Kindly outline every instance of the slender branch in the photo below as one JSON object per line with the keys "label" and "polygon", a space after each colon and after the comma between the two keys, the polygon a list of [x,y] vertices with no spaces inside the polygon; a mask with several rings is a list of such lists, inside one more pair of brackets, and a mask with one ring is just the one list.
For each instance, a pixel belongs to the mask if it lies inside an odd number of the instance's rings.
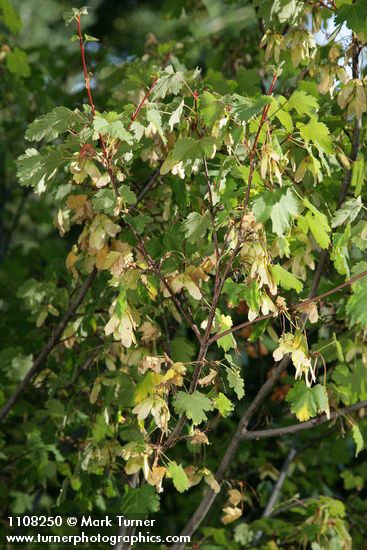
{"label": "slender branch", "polygon": [[345,407],[331,413],[329,419],[325,414],[305,422],[301,422],[293,425],[277,428],[272,428],[263,430],[251,431],[243,430],[242,439],[248,440],[270,438],[275,437],[279,437],[296,433],[309,429],[346,415],[358,411],[363,408],[367,407],[367,400],[365,400],[348,407]]}
{"label": "slender branch", "polygon": [[[259,126],[257,132],[255,136],[254,142],[250,152],[250,167],[247,187],[246,191],[244,204],[242,218],[241,222],[242,222],[247,209],[250,197],[250,192],[252,184],[253,177],[255,169],[255,163],[257,147],[260,135],[262,128],[265,123],[269,109],[271,104],[266,104],[263,108]],[[271,96],[278,78],[278,74],[279,73],[275,72],[267,95]],[[241,232],[241,226],[240,229]]]}
{"label": "slender branch", "polygon": [[34,361],[32,366],[20,383],[17,387],[15,391],[0,411],[0,422],[2,422],[6,417],[11,409],[15,404],[26,387],[38,372],[53,349],[59,341],[62,334],[68,323],[72,318],[85,297],[97,274],[97,270],[95,267],[87,278],[74,299],[70,304],[67,312],[57,325],[52,335],[41,352]]}
{"label": "slender branch", "polygon": [[[204,166],[206,179],[207,183],[209,203],[209,209],[211,217],[214,246],[216,258],[216,263],[218,267],[220,256],[218,241],[218,237],[216,229],[215,218],[215,214],[211,184],[206,158],[204,156]],[[216,270],[216,284],[218,284],[219,270]]]}
{"label": "slender branch", "polygon": [[283,486],[287,476],[289,468],[297,454],[298,450],[295,446],[292,446],[289,451],[281,469],[280,474],[274,486],[273,490],[269,499],[262,515],[263,518],[270,516],[272,510],[278,499]]}
{"label": "slender branch", "polygon": [[183,315],[195,334],[200,343],[201,341],[201,335],[199,330],[191,316],[189,312],[185,309],[183,305],[173,290],[171,286],[167,280],[163,275],[159,267],[156,263],[151,257],[145,247],[143,240],[139,236],[132,225],[128,224],[139,244],[136,248],[140,252],[147,262],[149,266],[156,274],[170,295],[170,296],[179,312]]}
{"label": "slender branch", "polygon": [[24,187],[22,194],[12,221],[8,231],[4,229],[1,241],[0,242],[0,263],[6,255],[7,251],[12,239],[14,233],[17,228],[20,219],[30,190]]}
{"label": "slender branch", "polygon": [[[151,94],[159,78],[160,77],[156,76],[153,81],[151,85],[140,102],[135,110],[127,127],[129,129],[134,121],[136,120],[142,108]],[[165,57],[162,63],[162,67],[165,67],[168,61],[171,56],[171,52],[168,52]]]}
{"label": "slender branch", "polygon": [[[323,293],[317,296],[311,297],[305,300],[290,306],[287,311],[290,311],[301,309],[307,305],[321,300],[345,288],[350,286],[360,279],[367,275],[367,270],[353,277],[347,281],[330,290]],[[252,321],[247,321],[240,324],[234,326],[227,330],[215,335],[209,340],[209,344],[213,343],[219,339],[227,335],[252,325],[256,323],[267,319],[276,317],[277,314],[271,313],[258,317]]]}
{"label": "slender branch", "polygon": [[[85,86],[87,93],[90,106],[93,118],[95,117],[96,112],[94,103],[91,91],[90,79],[87,67],[85,52],[84,42],[81,29],[81,19],[79,15],[77,18],[77,29],[79,40],[79,45],[83,68],[84,78],[85,82]],[[112,187],[116,197],[119,197],[119,192],[116,184],[107,150],[103,136],[99,133],[99,138],[102,150],[103,157],[105,161],[106,168],[108,172],[111,182]]]}
{"label": "slender branch", "polygon": [[[287,477],[289,468],[297,454],[298,450],[295,445],[292,445],[283,464],[278,478],[274,486],[269,499],[263,512],[261,517],[264,518],[271,516],[272,511],[278,499],[285,481]],[[261,538],[263,534],[263,530],[258,530],[256,534],[253,542],[256,544]]]}
{"label": "slender branch", "polygon": [[137,197],[136,201],[134,205],[134,208],[138,205],[155,182],[160,174],[160,166],[158,166],[155,170],[147,179],[143,184],[141,189],[138,194]]}
{"label": "slender branch", "polygon": [[156,77],[155,77],[151,85],[141,101],[135,110],[127,127],[129,129],[134,121],[136,120],[142,108],[152,92],[158,80],[158,76]]}

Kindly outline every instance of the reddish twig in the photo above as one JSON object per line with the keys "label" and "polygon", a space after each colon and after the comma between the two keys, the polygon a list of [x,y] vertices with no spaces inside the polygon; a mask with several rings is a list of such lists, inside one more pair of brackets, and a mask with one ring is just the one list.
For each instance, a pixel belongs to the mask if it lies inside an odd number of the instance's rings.
{"label": "reddish twig", "polygon": [[[262,128],[265,123],[269,109],[271,104],[266,104],[263,108],[262,114],[257,132],[255,136],[254,142],[250,152],[249,161],[250,159],[250,167],[247,187],[246,190],[244,205],[240,228],[240,232],[241,230],[242,223],[244,216],[245,216],[249,201],[252,182],[255,169],[255,162],[257,147],[260,135]],[[271,96],[278,78],[278,74],[279,73],[275,72],[267,95]]]}
{"label": "reddish twig", "polygon": [[[79,40],[79,44],[81,57],[82,61],[85,84],[86,89],[91,110],[94,119],[96,111],[91,91],[89,74],[87,68],[83,36],[82,36],[80,15],[77,18],[77,29]],[[107,150],[104,140],[103,136],[99,133],[99,138],[105,163],[106,168],[110,178],[112,187],[116,196],[119,197],[119,192],[116,184]]]}
{"label": "reddish twig", "polygon": [[155,77],[151,85],[141,101],[135,110],[127,127],[128,129],[130,128],[132,123],[136,120],[142,108],[152,92],[158,80],[158,76],[156,77]]}

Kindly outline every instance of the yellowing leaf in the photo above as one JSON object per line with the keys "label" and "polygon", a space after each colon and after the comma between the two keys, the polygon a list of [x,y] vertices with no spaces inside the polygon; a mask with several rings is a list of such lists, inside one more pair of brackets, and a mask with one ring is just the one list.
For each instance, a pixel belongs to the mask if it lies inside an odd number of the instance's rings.
{"label": "yellowing leaf", "polygon": [[241,517],[242,515],[242,511],[240,508],[236,507],[226,506],[228,507],[223,508],[224,515],[222,516],[221,520],[223,524],[227,525],[235,521]]}
{"label": "yellowing leaf", "polygon": [[214,407],[219,410],[220,414],[224,417],[228,416],[232,411],[234,407],[233,403],[221,392],[219,392],[218,396],[213,399]]}
{"label": "yellowing leaf", "polygon": [[356,445],[356,449],[355,456],[359,456],[358,455],[365,447],[364,439],[360,430],[358,424],[353,424],[352,430],[352,434],[354,441]]}
{"label": "yellowing leaf", "polygon": [[297,127],[299,128],[301,136],[306,142],[310,142],[314,143],[321,153],[333,154],[333,146],[332,141],[328,127],[322,122],[318,121],[315,116],[311,116],[310,120],[307,124],[301,123],[297,123]]}
{"label": "yellowing leaf", "polygon": [[291,411],[296,414],[297,418],[301,421],[306,421],[320,413],[325,412],[329,417],[329,405],[327,392],[325,387],[319,384],[309,388],[303,380],[295,383],[293,387],[288,393],[286,399],[291,405]]}

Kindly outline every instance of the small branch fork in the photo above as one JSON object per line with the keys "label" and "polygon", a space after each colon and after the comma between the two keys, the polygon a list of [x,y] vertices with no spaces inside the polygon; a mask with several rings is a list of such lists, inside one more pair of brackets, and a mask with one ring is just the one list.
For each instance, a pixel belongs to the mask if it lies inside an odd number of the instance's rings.
{"label": "small branch fork", "polygon": [[[242,217],[240,227],[240,232],[242,228],[242,223],[248,207],[253,177],[255,169],[255,162],[258,143],[260,136],[261,131],[265,123],[271,104],[264,105],[261,118],[259,126],[255,137],[253,145],[251,148],[249,159],[250,161],[250,167],[247,187],[245,197]],[[274,90],[278,77],[278,72],[275,72],[268,92],[268,96],[271,96]]]}
{"label": "small branch fork", "polygon": [[134,121],[136,120],[140,112],[140,111],[151,94],[158,80],[158,76],[156,76],[153,81],[151,85],[135,110],[127,127],[129,129]]}
{"label": "small branch fork", "polygon": [[139,236],[131,224],[129,226],[139,244],[136,248],[142,255],[148,264],[148,265],[156,274],[165,288],[166,288],[169,293],[171,298],[175,305],[177,309],[183,316],[186,320],[196,336],[199,342],[201,342],[201,335],[199,330],[190,314],[190,312],[186,309],[173,290],[167,279],[165,278],[156,262],[152,259],[147,250],[143,241]]}

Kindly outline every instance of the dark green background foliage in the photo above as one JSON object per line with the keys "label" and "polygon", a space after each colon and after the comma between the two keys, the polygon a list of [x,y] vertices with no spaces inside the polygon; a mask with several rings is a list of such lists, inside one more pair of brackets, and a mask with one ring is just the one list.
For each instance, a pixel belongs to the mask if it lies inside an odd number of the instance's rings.
{"label": "dark green background foliage", "polygon": [[[146,514],[156,517],[161,535],[179,534],[206,494],[221,487],[219,494],[192,538],[200,549],[364,549],[367,541],[366,458],[363,441],[367,435],[364,401],[367,397],[367,281],[363,277],[352,286],[343,283],[367,270],[367,236],[365,175],[366,139],[365,45],[367,34],[367,9],[364,0],[311,1],[291,0],[180,0],[144,1],[90,0],[82,31],[99,39],[85,44],[97,117],[92,117],[84,84],[75,19],[66,27],[62,15],[81,4],[54,0],[0,0],[0,406],[4,405],[31,367],[94,265],[98,273],[77,313],[72,316],[56,345],[3,422],[0,440],[0,506],[2,518],[19,514]],[[199,342],[179,306],[192,315],[203,336],[215,292],[215,234],[222,252],[238,249],[213,313],[210,347],[201,355]],[[223,470],[216,471],[233,441],[237,426],[266,383],[270,388],[244,426],[248,430]],[[317,427],[256,439],[249,432],[295,425],[332,412],[332,419]],[[101,136],[105,140],[121,197],[119,210],[110,182],[99,190],[103,159]],[[129,337],[104,328],[112,322],[134,325],[137,341],[126,343]],[[326,296],[300,314],[299,301],[343,285],[342,291]],[[159,451],[181,416],[185,420],[181,439]],[[215,335],[261,315],[266,318],[217,340]],[[177,310],[162,283],[162,273],[176,289]],[[158,180],[135,208],[135,201],[153,173]],[[130,129],[132,115],[152,82],[156,83]],[[163,492],[149,470],[157,466],[164,468]],[[128,259],[119,272],[109,253]],[[355,413],[341,414],[337,410],[357,404]],[[199,373],[195,360],[199,356],[205,366]],[[152,402],[163,407],[154,414]],[[189,386],[198,374],[199,385]],[[212,179],[215,199],[209,193]]]}

